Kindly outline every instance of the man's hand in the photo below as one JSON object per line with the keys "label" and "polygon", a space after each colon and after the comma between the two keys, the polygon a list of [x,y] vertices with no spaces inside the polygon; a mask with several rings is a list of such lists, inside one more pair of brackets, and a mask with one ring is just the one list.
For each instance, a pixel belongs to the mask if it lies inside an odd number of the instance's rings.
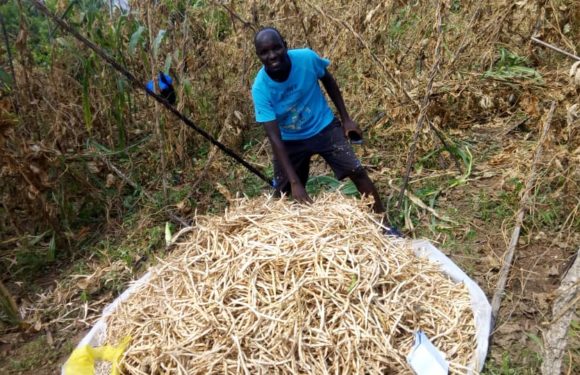
{"label": "man's hand", "polygon": [[361,130],[355,122],[349,118],[343,121],[343,128],[345,136],[347,139],[358,140],[362,140],[362,132]]}
{"label": "man's hand", "polygon": [[272,147],[274,154],[281,165],[283,173],[285,174],[290,183],[292,197],[298,202],[303,203],[311,203],[312,201],[305,190],[305,188],[297,174],[289,158],[281,138],[280,132],[276,120],[264,123],[265,130]]}
{"label": "man's hand", "polygon": [[326,70],[324,76],[320,79],[324,86],[330,98],[338,110],[342,123],[345,137],[357,143],[362,143],[362,132],[356,123],[349,116],[337,83],[331,73]]}
{"label": "man's hand", "polygon": [[302,203],[312,203],[312,200],[307,193],[304,186],[299,182],[294,182],[296,183],[291,183],[291,190],[292,196],[297,202]]}

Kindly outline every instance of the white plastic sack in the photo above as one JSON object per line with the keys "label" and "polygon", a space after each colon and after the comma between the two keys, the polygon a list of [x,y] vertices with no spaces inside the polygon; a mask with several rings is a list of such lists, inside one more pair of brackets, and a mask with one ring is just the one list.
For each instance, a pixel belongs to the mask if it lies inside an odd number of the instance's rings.
{"label": "white plastic sack", "polygon": [[[442,271],[449,276],[453,281],[465,283],[470,293],[475,322],[477,347],[475,356],[469,367],[473,370],[480,372],[483,368],[488,348],[488,340],[491,324],[491,307],[485,295],[479,286],[471,279],[454,263],[439,250],[426,240],[413,240],[412,246],[417,256],[427,258],[441,265]],[[104,310],[102,316],[88,333],[77,346],[90,345],[94,347],[105,345],[106,334],[107,327],[106,322],[106,318],[115,311],[120,303],[126,300],[143,285],[149,281],[151,274],[148,272],[135,282],[124,292],[108,306]],[[64,369],[62,369],[62,375],[64,375]]]}
{"label": "white plastic sack", "polygon": [[481,288],[471,279],[453,262],[439,250],[426,240],[415,240],[412,244],[416,255],[420,257],[425,257],[434,262],[440,264],[442,271],[449,276],[453,281],[465,283],[469,291],[471,299],[471,303],[474,315],[477,347],[475,355],[472,362],[469,367],[473,370],[480,372],[483,368],[488,349],[488,341],[491,328],[491,306]]}

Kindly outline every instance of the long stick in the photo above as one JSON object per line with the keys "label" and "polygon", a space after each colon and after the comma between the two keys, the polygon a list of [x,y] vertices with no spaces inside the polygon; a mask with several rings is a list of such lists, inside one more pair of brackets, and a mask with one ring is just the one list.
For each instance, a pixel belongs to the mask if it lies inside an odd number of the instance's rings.
{"label": "long stick", "polygon": [[429,79],[424,96],[422,101],[415,131],[408,155],[407,159],[406,170],[403,183],[399,194],[399,198],[397,206],[399,210],[402,206],[403,200],[405,195],[405,191],[408,185],[415,152],[418,141],[418,138],[421,132],[425,118],[430,102],[429,100],[432,90],[434,79],[438,71],[442,56],[441,55],[442,33],[442,17],[441,13],[442,9],[441,1],[439,1],[437,11],[437,27],[438,37],[435,52],[436,59],[431,69]]}
{"label": "long stick", "polygon": [[563,50],[557,47],[543,41],[535,37],[531,37],[531,40],[541,45],[551,49],[567,56],[577,61],[580,61],[580,57],[577,56],[573,54]]}
{"label": "long stick", "polygon": [[92,50],[100,57],[107,62],[116,70],[125,76],[133,86],[141,90],[161,104],[188,126],[197,132],[217,147],[264,181],[271,187],[273,183],[260,171],[230,149],[218,141],[204,130],[196,125],[188,118],[179,111],[166,100],[160,96],[147,90],[145,85],[116,61],[100,48],[79,33],[66,22],[60,19],[55,15],[43,4],[37,0],[30,0],[32,4],[40,11],[49,17],[63,29],[75,37],[79,41]]}
{"label": "long stick", "polygon": [[534,157],[525,187],[524,193],[519,203],[519,209],[516,218],[516,224],[512,234],[509,246],[503,257],[503,262],[499,278],[492,301],[492,332],[495,325],[504,291],[514,255],[525,213],[528,210],[530,193],[534,186],[536,179],[536,170],[542,154],[542,147],[550,126],[556,106],[556,102],[552,102],[548,115],[544,124],[542,132],[537,144]]}

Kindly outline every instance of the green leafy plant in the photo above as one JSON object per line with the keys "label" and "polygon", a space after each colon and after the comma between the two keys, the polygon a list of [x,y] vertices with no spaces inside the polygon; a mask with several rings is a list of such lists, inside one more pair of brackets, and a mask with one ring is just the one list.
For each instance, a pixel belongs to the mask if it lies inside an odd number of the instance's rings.
{"label": "green leafy plant", "polygon": [[460,159],[463,163],[464,173],[459,177],[453,178],[450,183],[449,187],[453,187],[461,185],[467,182],[467,178],[468,179],[472,172],[474,160],[471,152],[469,147],[465,144],[461,145],[454,144],[449,148],[453,156]]}
{"label": "green leafy plant", "polygon": [[349,180],[346,182],[342,183],[335,178],[330,176],[316,176],[309,179],[306,185],[306,190],[309,195],[314,196],[324,191],[339,191],[343,194],[347,196],[355,196],[359,197],[360,195],[356,187],[353,182]]}
{"label": "green leafy plant", "polygon": [[129,54],[134,55],[137,47],[142,41],[142,36],[144,31],[146,30],[144,26],[139,25],[137,29],[133,33],[130,38],[130,41],[128,46],[128,50]]}
{"label": "green leafy plant", "polygon": [[528,66],[529,62],[527,59],[516,54],[503,47],[500,47],[499,52],[499,58],[492,68],[485,72],[483,76],[486,78],[492,78],[501,80],[522,79],[530,79],[538,82],[542,82],[542,76],[538,71]]}

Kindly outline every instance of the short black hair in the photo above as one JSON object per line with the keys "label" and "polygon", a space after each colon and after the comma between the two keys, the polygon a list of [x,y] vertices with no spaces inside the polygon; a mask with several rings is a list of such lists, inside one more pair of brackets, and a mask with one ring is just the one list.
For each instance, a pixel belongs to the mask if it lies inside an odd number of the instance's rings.
{"label": "short black hair", "polygon": [[280,39],[285,47],[287,48],[287,44],[286,41],[278,29],[272,26],[266,26],[261,28],[255,33],[254,38],[254,45],[256,44],[258,35],[262,32],[265,31],[272,31],[277,34]]}

